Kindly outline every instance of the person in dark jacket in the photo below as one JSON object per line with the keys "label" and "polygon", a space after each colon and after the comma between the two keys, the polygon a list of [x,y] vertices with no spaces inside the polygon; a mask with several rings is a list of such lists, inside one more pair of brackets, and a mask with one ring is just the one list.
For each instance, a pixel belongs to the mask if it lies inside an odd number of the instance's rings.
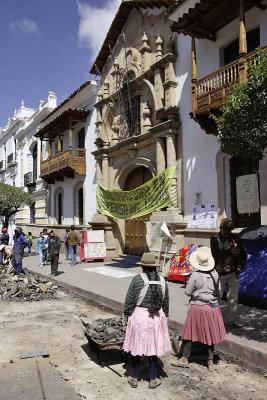
{"label": "person in dark jacket", "polygon": [[22,262],[23,258],[24,248],[28,246],[28,241],[23,234],[22,230],[19,226],[15,229],[14,242],[13,249],[12,264],[18,275],[22,272]]}
{"label": "person in dark jacket", "polygon": [[239,237],[231,232],[234,228],[232,220],[229,218],[225,218],[221,220],[220,231],[217,235],[213,235],[210,242],[212,255],[215,260],[215,267],[219,275],[221,284],[221,290],[220,297],[222,297],[225,286],[226,286],[227,303],[227,320],[225,321],[225,325],[230,328],[241,328],[235,323],[238,302],[239,282],[239,276],[246,264],[247,258],[247,253]]}
{"label": "person in dark jacket", "polygon": [[[9,243],[9,234],[7,232],[7,228],[2,228],[2,235],[0,239],[0,245],[2,245],[7,246]],[[1,250],[3,251],[0,251],[0,264],[3,264],[3,262],[6,256],[6,254],[5,250]]]}
{"label": "person in dark jacket", "polygon": [[59,237],[55,235],[54,231],[52,229],[49,233],[48,250],[48,257],[50,258],[51,264],[51,276],[56,276],[58,271],[59,251],[61,246],[61,242]]}

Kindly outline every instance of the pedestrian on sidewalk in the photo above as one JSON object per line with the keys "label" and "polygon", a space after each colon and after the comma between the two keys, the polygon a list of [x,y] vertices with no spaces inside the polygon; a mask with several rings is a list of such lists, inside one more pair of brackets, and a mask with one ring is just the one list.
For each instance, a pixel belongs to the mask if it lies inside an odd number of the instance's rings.
{"label": "pedestrian on sidewalk", "polygon": [[223,218],[220,224],[220,231],[218,234],[211,236],[211,251],[215,261],[215,267],[220,277],[221,286],[220,297],[222,298],[225,286],[226,287],[227,305],[227,319],[225,322],[226,327],[239,329],[240,327],[236,322],[236,317],[238,301],[239,285],[239,276],[246,264],[247,258],[247,253],[240,238],[231,232],[234,228],[232,219],[228,218]]}
{"label": "pedestrian on sidewalk", "polygon": [[0,252],[0,265],[3,264],[6,257],[6,246],[8,246],[9,242],[9,234],[7,232],[7,228],[3,227],[5,228],[2,228],[2,235],[0,239],[0,245],[4,246]]}
{"label": "pedestrian on sidewalk", "polygon": [[189,304],[189,310],[181,335],[183,339],[183,354],[181,359],[170,364],[176,367],[188,368],[188,362],[191,352],[192,342],[200,342],[207,346],[208,356],[208,371],[214,372],[213,362],[214,350],[214,344],[219,343],[225,339],[226,333],[220,308],[218,303],[220,286],[220,282],[218,273],[214,268],[215,263],[209,248],[204,246],[192,253],[189,259],[190,264],[193,266],[194,270],[189,279],[186,287],[185,294],[190,297]]}
{"label": "pedestrian on sidewalk", "polygon": [[75,266],[77,262],[76,260],[77,246],[80,245],[79,236],[77,232],[75,230],[75,226],[73,225],[71,225],[70,230],[67,235],[66,242],[69,248],[70,255],[71,259],[71,265],[74,266]]}
{"label": "pedestrian on sidewalk", "polygon": [[44,239],[45,243],[44,244],[42,252],[43,256],[43,265],[44,265],[46,261],[50,261],[48,259],[48,243],[50,238],[48,234],[47,228],[45,228],[43,229]]}
{"label": "pedestrian on sidewalk", "polygon": [[40,234],[37,240],[36,247],[36,252],[40,253],[39,254],[39,257],[40,267],[43,267],[43,248],[46,243],[46,240],[44,238],[44,233],[42,232],[40,232]]}
{"label": "pedestrian on sidewalk", "polygon": [[69,247],[67,239],[67,236],[70,231],[70,230],[68,227],[66,230],[66,234],[64,236],[64,241],[66,253],[66,260],[69,260]]}
{"label": "pedestrian on sidewalk", "polygon": [[18,275],[22,272],[22,263],[24,251],[24,248],[28,246],[28,241],[25,237],[20,227],[16,227],[15,230],[14,239],[13,237],[14,242],[13,249],[12,264],[15,270]]}
{"label": "pedestrian on sidewalk", "polygon": [[60,238],[56,235],[55,234],[53,230],[52,229],[49,233],[48,252],[48,256],[51,262],[51,276],[56,276],[58,272],[59,250],[60,252],[61,243]]}
{"label": "pedestrian on sidewalk", "polygon": [[31,234],[33,233],[29,232],[28,233],[28,234],[26,238],[28,241],[28,253],[29,255],[33,252],[31,250],[33,243],[33,239],[37,238]]}
{"label": "pedestrian on sidewalk", "polygon": [[128,380],[131,387],[136,388],[138,385],[138,376],[140,360],[141,355],[148,356],[149,362],[149,388],[153,389],[161,384],[161,380],[157,379],[158,357],[171,350],[167,321],[169,310],[169,300],[168,287],[163,277],[159,276],[157,272],[158,265],[154,256],[152,253],[144,253],[139,264],[144,271],[134,277],[127,291],[124,307],[124,316],[128,321],[125,340],[123,346],[124,352],[130,352],[132,356],[132,373]]}

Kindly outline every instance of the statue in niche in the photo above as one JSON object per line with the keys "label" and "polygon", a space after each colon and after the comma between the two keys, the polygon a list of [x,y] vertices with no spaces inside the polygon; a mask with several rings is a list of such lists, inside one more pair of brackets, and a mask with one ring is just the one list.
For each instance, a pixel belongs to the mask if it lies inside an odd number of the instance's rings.
{"label": "statue in niche", "polygon": [[152,125],[151,118],[151,111],[149,107],[147,102],[144,102],[142,106],[142,110],[143,124],[144,131],[146,132],[150,129]]}

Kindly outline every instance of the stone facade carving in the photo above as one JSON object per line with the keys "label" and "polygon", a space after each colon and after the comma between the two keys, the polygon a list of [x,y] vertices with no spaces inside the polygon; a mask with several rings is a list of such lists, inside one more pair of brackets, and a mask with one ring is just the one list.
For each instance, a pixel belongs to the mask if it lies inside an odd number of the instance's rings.
{"label": "stone facade carving", "polygon": [[[128,174],[136,168],[143,166],[149,169],[153,176],[171,165],[179,164],[172,186],[173,206],[166,211],[157,211],[151,215],[151,219],[183,223],[181,198],[177,188],[181,189],[182,174],[181,165],[179,161],[180,154],[176,147],[178,142],[179,126],[178,110],[176,106],[176,85],[175,68],[176,56],[173,51],[174,45],[174,39],[163,11],[158,11],[156,15],[152,15],[145,10],[132,10],[123,28],[124,35],[120,34],[115,45],[112,50],[112,57],[107,58],[106,63],[101,72],[101,79],[103,83],[98,92],[98,101],[95,106],[97,110],[97,132],[98,138],[96,142],[98,149],[94,152],[98,167],[97,180],[105,187],[110,189],[114,188],[125,189],[123,185]],[[124,220],[116,220],[113,228],[115,237],[120,237],[124,239]],[[119,254],[124,250],[122,241],[116,241],[116,249],[113,254]],[[96,215],[96,221],[107,220],[104,216]]]}

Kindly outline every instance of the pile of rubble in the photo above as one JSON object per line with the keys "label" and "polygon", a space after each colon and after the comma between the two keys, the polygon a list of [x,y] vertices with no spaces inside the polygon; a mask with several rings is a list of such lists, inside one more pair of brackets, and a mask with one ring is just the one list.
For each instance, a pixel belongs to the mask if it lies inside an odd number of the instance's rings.
{"label": "pile of rubble", "polygon": [[82,318],[81,321],[87,334],[98,343],[102,344],[107,343],[116,343],[123,342],[125,338],[126,327],[123,323],[123,319],[118,317],[103,319],[98,319],[94,320],[90,323]]}
{"label": "pile of rubble", "polygon": [[19,302],[26,301],[37,301],[49,299],[53,298],[56,294],[57,286],[51,282],[30,273],[25,269],[20,275],[16,275],[14,270],[12,266],[2,266],[0,269],[0,299],[8,301],[15,301]]}

